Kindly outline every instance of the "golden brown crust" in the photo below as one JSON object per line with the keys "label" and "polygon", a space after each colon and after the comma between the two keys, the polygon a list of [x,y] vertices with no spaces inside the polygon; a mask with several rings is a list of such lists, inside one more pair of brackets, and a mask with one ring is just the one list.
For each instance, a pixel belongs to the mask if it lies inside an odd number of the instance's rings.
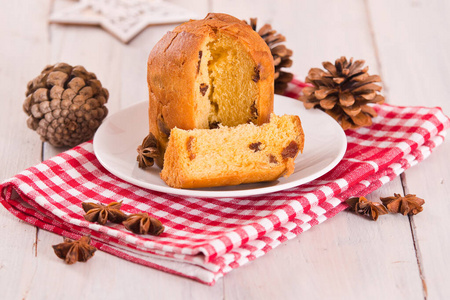
{"label": "golden brown crust", "polygon": [[[189,177],[187,174],[181,174],[176,178],[168,178],[161,173],[161,178],[170,186],[177,188],[201,188],[210,187],[229,186],[250,183],[272,181],[286,175],[286,167],[282,165],[276,168],[268,170],[267,169],[255,170],[251,172],[212,178],[206,178],[198,179]],[[289,166],[293,170],[293,166]]]}
{"label": "golden brown crust", "polygon": [[[262,38],[248,25],[236,18],[225,14],[216,14],[210,13],[202,20],[190,21],[175,28],[172,32],[168,32],[155,46],[149,56],[147,68],[147,77],[149,92],[149,129],[159,142],[159,146],[163,156],[169,138],[158,128],[158,120],[162,120],[169,129],[176,127],[183,129],[196,129],[195,111],[196,107],[196,97],[194,87],[198,69],[199,51],[205,47],[206,43],[220,33],[226,34],[239,40],[258,67],[259,79],[257,83],[259,90],[259,96],[256,105],[258,116],[255,123],[259,125],[269,121],[270,114],[273,110],[273,96],[274,92],[273,81],[274,67],[270,50]],[[162,159],[156,162],[162,168]]]}

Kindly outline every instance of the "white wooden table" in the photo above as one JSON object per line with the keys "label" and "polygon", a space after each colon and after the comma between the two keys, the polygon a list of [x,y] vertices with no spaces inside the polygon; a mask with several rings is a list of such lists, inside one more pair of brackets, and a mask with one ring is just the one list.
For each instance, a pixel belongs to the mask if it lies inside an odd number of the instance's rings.
{"label": "white wooden table", "polygon": [[[21,222],[0,206],[0,299],[7,299],[170,299],[450,299],[450,142],[446,141],[428,159],[367,197],[373,200],[396,193],[414,193],[426,200],[423,213],[410,218],[399,215],[390,215],[373,222],[344,211],[332,219],[283,244],[266,255],[228,274],[211,287],[180,277],[131,263],[101,252],[86,264],[65,265],[54,255],[51,245],[61,242],[61,237]],[[229,13],[243,19],[258,17],[261,25],[267,21],[287,37],[288,47],[294,50],[292,71],[303,79],[310,67],[320,67],[322,61],[336,59],[342,55],[366,60],[372,74],[381,74],[387,103],[399,105],[441,106],[446,114],[450,114],[450,2],[434,0],[341,0],[298,1],[202,0],[191,1],[171,0],[204,16],[209,11]],[[49,12],[74,2],[65,0],[0,0],[0,181],[7,179],[22,170],[62,151],[41,143],[36,133],[28,129],[22,107],[27,82],[35,76],[49,63],[64,62],[83,65],[98,76],[110,92],[108,108],[113,113],[128,105],[147,99],[146,70],[147,57],[154,44],[174,25],[149,27],[127,46],[98,27],[48,25]]]}

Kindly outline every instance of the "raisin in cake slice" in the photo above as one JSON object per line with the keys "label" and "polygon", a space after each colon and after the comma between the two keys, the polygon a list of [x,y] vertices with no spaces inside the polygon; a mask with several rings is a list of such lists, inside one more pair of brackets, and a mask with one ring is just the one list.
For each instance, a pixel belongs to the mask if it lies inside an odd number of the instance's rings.
{"label": "raisin in cake slice", "polygon": [[294,170],[294,161],[299,152],[303,150],[304,140],[304,135],[299,117],[290,115],[277,116],[272,114],[269,122],[259,126],[250,123],[231,127],[222,126],[213,130],[204,129],[184,130],[176,128],[172,129],[164,160],[164,167],[161,173],[161,177],[169,186],[177,188],[195,188],[234,185],[256,182],[271,181],[283,176],[290,176]]}

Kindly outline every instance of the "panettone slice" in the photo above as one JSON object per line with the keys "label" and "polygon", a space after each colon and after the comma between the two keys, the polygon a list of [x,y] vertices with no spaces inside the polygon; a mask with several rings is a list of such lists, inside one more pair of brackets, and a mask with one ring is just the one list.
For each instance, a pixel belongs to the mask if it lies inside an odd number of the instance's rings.
{"label": "panettone slice", "polygon": [[295,165],[294,161],[299,152],[303,150],[304,140],[303,131],[299,117],[290,115],[278,116],[272,114],[271,121],[260,126],[251,123],[239,125],[235,127],[220,127],[214,130],[205,129],[183,130],[176,128],[172,130],[170,140],[166,151],[164,167],[161,173],[161,177],[169,186],[177,188],[195,188],[234,185],[248,183],[274,180],[282,176],[288,176],[293,173]]}

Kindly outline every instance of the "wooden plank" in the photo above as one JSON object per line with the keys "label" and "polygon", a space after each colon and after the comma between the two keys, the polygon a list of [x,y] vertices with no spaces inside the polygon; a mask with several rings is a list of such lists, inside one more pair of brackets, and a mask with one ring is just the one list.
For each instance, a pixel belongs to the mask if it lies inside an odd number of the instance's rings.
{"label": "wooden plank", "polygon": [[[48,50],[46,26],[46,21],[48,7],[47,3],[30,7],[30,10],[22,11],[24,3],[20,1],[7,3],[7,7],[0,12],[0,32],[3,41],[0,45],[0,52],[3,56],[0,77],[2,84],[0,92],[3,116],[0,120],[0,152],[4,154],[0,170],[1,178],[5,179],[34,164],[40,160],[41,144],[38,134],[27,127],[26,121],[28,117],[23,111],[22,105],[26,97],[27,83],[39,74],[46,65]],[[15,27],[14,31],[6,29]]]}
{"label": "wooden plank", "polygon": [[[149,299],[222,299],[222,286],[218,284],[212,287],[181,277],[129,262],[98,250],[92,259],[85,263],[77,263],[73,265],[67,265],[55,256],[51,245],[62,242],[62,237],[41,230],[37,256],[40,262],[36,270],[36,274],[29,292],[36,299],[62,299],[67,298],[90,299],[108,299],[113,300],[139,298],[145,297]],[[49,286],[49,282],[56,283]]]}
{"label": "wooden plank", "polygon": [[357,59],[364,59],[372,72],[377,72],[377,61],[374,53],[363,2],[348,0],[338,2],[329,0],[311,1],[297,1],[293,0],[280,2],[264,0],[258,2],[233,0],[227,1],[212,0],[212,11],[227,13],[244,20],[254,17],[258,18],[258,29],[265,23],[271,24],[274,29],[286,36],[286,46],[293,50],[293,65],[290,69],[292,73],[296,74],[300,79],[304,79],[311,67],[320,67],[323,61],[333,61],[341,56],[353,57]]}
{"label": "wooden plank", "polygon": [[[375,30],[375,36],[379,51],[380,58],[383,63],[383,77],[388,88],[390,102],[401,105],[442,106],[444,113],[450,114],[450,93],[446,79],[450,74],[449,54],[450,50],[450,37],[447,31],[450,27],[449,15],[450,11],[449,3],[440,1],[369,1],[371,14]],[[450,287],[444,279],[450,277],[450,258],[447,253],[450,248],[450,237],[447,230],[450,226],[450,220],[446,216],[446,212],[450,205],[448,199],[450,191],[450,162],[448,158],[450,151],[450,144],[447,140],[430,158],[405,173],[405,192],[416,194],[427,201],[423,212],[411,218],[416,241],[418,260],[424,276],[424,291],[430,299],[444,299],[450,297]]]}
{"label": "wooden plank", "polygon": [[[68,296],[83,298],[104,298],[107,290],[108,299],[138,298],[144,295],[150,298],[184,299],[188,298],[201,299],[222,299],[222,284],[210,287],[191,280],[128,262],[111,255],[99,251],[95,254],[95,258],[84,264],[79,263],[72,266],[68,266],[61,262],[53,253],[51,245],[61,242],[62,238],[49,232],[39,231],[39,238],[38,257],[41,262],[36,271],[37,275],[30,290],[30,294],[39,299],[58,299]],[[110,91],[110,98],[107,105],[111,114],[122,108],[148,99],[148,94],[146,78],[146,64],[149,53],[155,43],[168,31],[172,29],[175,25],[155,26],[149,27],[137,37],[128,45],[121,44],[113,37],[99,28],[51,25],[52,52],[51,56],[54,61],[61,61],[84,65],[89,70],[95,72],[103,84]],[[44,149],[44,159],[48,159],[64,150],[45,144]],[[59,282],[58,286],[47,286],[46,282]],[[206,1],[197,1],[196,5],[207,5]],[[55,6],[60,7],[66,3],[56,2]],[[86,282],[95,282],[95,285],[87,285]]]}
{"label": "wooden plank", "polygon": [[[26,122],[27,116],[22,110],[22,104],[25,99],[25,93],[28,81],[38,75],[45,66],[48,55],[48,36],[46,20],[50,1],[42,1],[30,3],[25,1],[10,1],[3,3],[0,12],[0,35],[2,39],[0,46],[0,51],[2,58],[0,77],[2,84],[0,91],[0,97],[2,105],[2,118],[0,118],[0,180],[2,181],[39,162],[41,151],[41,143],[38,135],[27,127]],[[8,212],[1,205],[0,212],[0,273],[0,291],[3,299],[19,299],[27,297],[29,287],[34,277],[37,264],[35,256],[37,231],[35,227],[24,223]]]}
{"label": "wooden plank", "polygon": [[[420,279],[408,219],[388,216],[375,223],[366,221],[358,217],[344,212],[292,241],[287,242],[264,257],[240,269],[235,270],[224,278],[225,296],[234,299],[257,299],[271,296],[282,299],[311,298],[336,298],[340,299],[379,298],[386,296],[393,298],[410,299],[422,297]],[[380,70],[364,1],[289,1],[278,3],[267,1],[261,1],[257,4],[241,1],[213,1],[213,10],[232,14],[242,19],[257,16],[261,25],[268,22],[277,30],[285,35],[287,39],[286,45],[294,51],[292,72],[303,79],[311,67],[321,67],[321,62],[325,60],[333,61],[343,55],[357,59],[365,59],[371,74],[376,74]],[[383,196],[403,190],[399,180],[399,179],[371,195],[374,200],[380,192]],[[254,288],[240,289],[234,288],[239,284]]]}

